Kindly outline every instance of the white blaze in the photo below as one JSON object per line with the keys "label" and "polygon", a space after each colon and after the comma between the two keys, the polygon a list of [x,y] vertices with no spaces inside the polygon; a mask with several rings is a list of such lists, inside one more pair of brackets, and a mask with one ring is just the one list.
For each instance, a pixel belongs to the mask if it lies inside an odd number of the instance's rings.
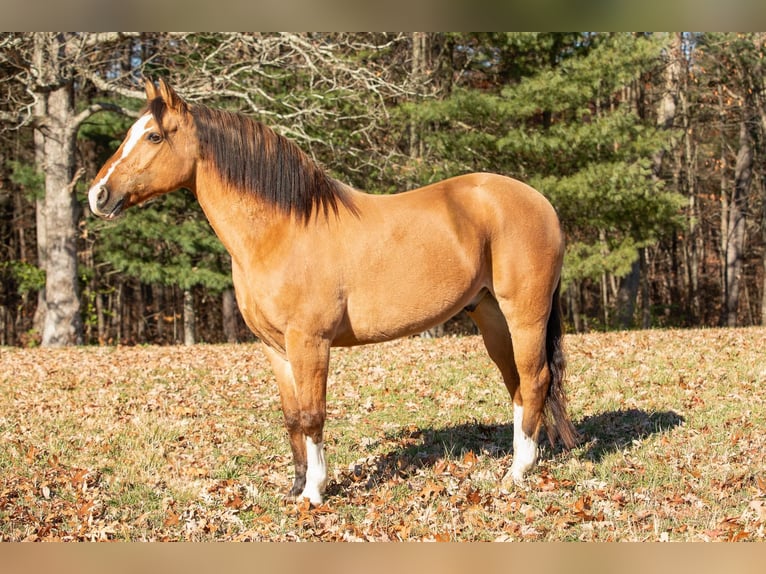
{"label": "white blaze", "polygon": [[323,449],[323,443],[315,444],[310,437],[305,437],[306,452],[307,460],[306,483],[303,491],[300,497],[307,497],[311,503],[318,505],[322,503],[322,494],[325,488],[327,480],[327,469]]}
{"label": "white blaze", "polygon": [[89,203],[92,212],[97,215],[106,215],[97,209],[97,200],[99,191],[107,182],[118,165],[132,152],[134,148],[141,139],[150,129],[146,126],[152,119],[152,115],[148,113],[137,120],[130,129],[127,137],[123,145],[121,155],[112,164],[104,176],[90,188],[88,195]]}

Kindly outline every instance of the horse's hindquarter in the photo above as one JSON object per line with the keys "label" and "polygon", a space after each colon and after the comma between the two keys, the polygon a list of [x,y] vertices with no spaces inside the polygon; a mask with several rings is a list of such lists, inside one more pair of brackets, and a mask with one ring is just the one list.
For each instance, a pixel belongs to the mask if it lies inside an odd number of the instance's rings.
{"label": "horse's hindquarter", "polygon": [[472,301],[483,288],[494,291],[496,282],[522,282],[529,268],[528,252],[533,251],[540,256],[539,266],[543,268],[556,264],[544,260],[559,258],[560,233],[556,215],[547,200],[526,185],[509,178],[488,174],[470,174],[395,196],[359,196],[359,219],[343,226],[343,256],[337,263],[341,267],[346,300],[346,316],[336,336],[335,344],[342,345],[380,341],[416,333],[448,319]]}

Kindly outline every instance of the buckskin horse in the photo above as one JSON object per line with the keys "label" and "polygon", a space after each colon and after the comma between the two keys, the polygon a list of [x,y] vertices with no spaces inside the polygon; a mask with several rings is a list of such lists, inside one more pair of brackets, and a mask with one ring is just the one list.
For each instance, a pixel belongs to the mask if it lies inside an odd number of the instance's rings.
{"label": "buckskin horse", "polygon": [[568,416],[563,386],[564,360],[559,294],[564,242],[558,216],[544,196],[520,181],[486,172],[455,177],[411,191],[386,196],[363,193],[332,178],[296,144],[248,116],[186,102],[165,81],[144,80],[148,105],[113,156],[103,165],[87,195],[94,215],[108,220],[155,196],[185,187],[195,195],[210,224],[232,257],[232,276],[238,304],[246,323],[261,341],[275,373],[295,469],[294,483],[286,498],[306,497],[314,504],[321,504],[328,476],[323,445],[328,367],[331,347],[375,343],[422,332],[465,309],[478,326],[489,355],[499,369],[513,402],[513,462],[503,481],[519,482],[538,459],[538,434],[545,425],[551,445],[559,435],[567,448],[575,445],[577,433]]}

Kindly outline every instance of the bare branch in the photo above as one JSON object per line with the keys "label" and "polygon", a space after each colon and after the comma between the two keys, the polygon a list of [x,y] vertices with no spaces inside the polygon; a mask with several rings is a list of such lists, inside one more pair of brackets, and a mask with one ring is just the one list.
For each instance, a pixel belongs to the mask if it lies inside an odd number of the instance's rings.
{"label": "bare branch", "polygon": [[96,103],[89,106],[72,118],[71,124],[75,129],[92,116],[97,113],[105,111],[109,111],[121,114],[130,117],[135,118],[139,117],[139,112],[115,104],[105,103]]}
{"label": "bare branch", "polygon": [[82,36],[84,40],[83,45],[87,47],[97,47],[101,48],[107,44],[112,44],[120,41],[126,38],[138,38],[141,34],[138,32],[105,32],[103,33],[89,33]]}
{"label": "bare branch", "polygon": [[86,171],[84,167],[78,168],[70,182],[67,186],[67,189],[70,194],[75,192],[76,186],[80,179],[85,175]]}
{"label": "bare branch", "polygon": [[127,88],[114,81],[108,81],[102,78],[99,74],[92,71],[84,70],[80,74],[87,79],[97,88],[102,92],[118,94],[125,97],[142,100],[146,97],[144,91],[135,89]]}

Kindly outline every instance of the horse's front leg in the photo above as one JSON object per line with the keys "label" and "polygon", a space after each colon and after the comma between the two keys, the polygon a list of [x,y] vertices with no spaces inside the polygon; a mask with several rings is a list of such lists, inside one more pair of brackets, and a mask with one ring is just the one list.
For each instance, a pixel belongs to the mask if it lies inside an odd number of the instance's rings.
{"label": "horse's front leg", "polygon": [[275,372],[279,388],[282,407],[291,447],[295,469],[295,478],[293,486],[287,496],[288,501],[305,497],[313,504],[321,504],[327,480],[327,472],[323,444],[323,430],[326,413],[326,386],[329,358],[329,342],[306,337],[298,333],[292,333],[286,339],[286,354],[281,353],[268,347],[264,347]]}

